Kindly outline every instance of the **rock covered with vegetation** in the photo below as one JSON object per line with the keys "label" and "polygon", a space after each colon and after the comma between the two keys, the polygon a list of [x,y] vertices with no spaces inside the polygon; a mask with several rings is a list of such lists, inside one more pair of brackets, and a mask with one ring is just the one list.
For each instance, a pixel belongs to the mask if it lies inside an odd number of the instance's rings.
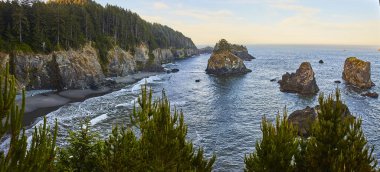
{"label": "rock covered with vegetation", "polygon": [[350,57],[346,59],[344,66],[344,70],[342,76],[343,80],[345,80],[347,84],[363,89],[367,89],[372,87],[374,84],[371,80],[371,64],[370,62],[366,62],[355,57]]}
{"label": "rock covered with vegetation", "polygon": [[318,93],[319,89],[314,76],[314,72],[309,62],[303,62],[297,70],[296,73],[290,73],[292,74],[287,73],[282,76],[282,80],[278,81],[280,85],[280,90],[283,92],[288,92],[304,94],[314,94]]}
{"label": "rock covered with vegetation", "polygon": [[244,64],[243,60],[242,60],[231,52],[231,48],[229,43],[224,39],[223,39],[221,40],[220,40],[218,44],[217,44],[219,48],[214,50],[209,60],[208,59],[208,63],[206,71],[208,74],[221,75],[226,75],[245,74],[251,72],[251,70],[246,68],[245,64]]}
{"label": "rock covered with vegetation", "polygon": [[[242,45],[233,44],[229,44],[229,48],[232,53],[233,54],[245,61],[252,61],[250,60],[255,59],[253,56],[248,53],[248,48]],[[214,48],[214,51],[218,51],[220,49],[224,49],[222,48],[226,46],[221,46],[220,43],[217,43]]]}

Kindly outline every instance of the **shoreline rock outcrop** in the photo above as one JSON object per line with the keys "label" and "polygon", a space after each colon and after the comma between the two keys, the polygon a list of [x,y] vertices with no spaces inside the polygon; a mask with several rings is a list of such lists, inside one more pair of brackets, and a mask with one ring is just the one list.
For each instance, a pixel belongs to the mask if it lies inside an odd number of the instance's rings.
{"label": "shoreline rock outcrop", "polygon": [[18,52],[10,54],[0,52],[0,65],[4,67],[6,63],[10,63],[13,67],[11,73],[14,74],[21,88],[23,85],[27,90],[38,89],[55,89],[59,90],[70,89],[74,89],[97,88],[106,82],[105,77],[120,77],[135,73],[139,71],[159,72],[164,71],[162,64],[171,62],[176,59],[192,56],[198,53],[197,49],[190,49],[185,48],[181,49],[162,49],[158,48],[150,52],[148,48],[144,43],[134,48],[134,53],[124,50],[117,46],[110,49],[107,54],[107,63],[101,62],[98,50],[89,43],[78,49],[71,49],[64,51],[57,51],[47,54],[26,53]]}
{"label": "shoreline rock outcrop", "polygon": [[242,59],[233,54],[231,51],[230,45],[226,40],[222,39],[223,40],[220,40],[218,44],[219,48],[218,49],[214,49],[213,53],[208,61],[208,63],[206,71],[207,74],[222,75],[234,75],[245,74],[251,72],[251,70],[246,68],[246,67]]}
{"label": "shoreline rock outcrop", "polygon": [[343,81],[344,80],[345,80],[347,84],[357,87],[361,89],[368,89],[375,85],[374,84],[371,80],[371,66],[370,68],[371,63],[370,62],[366,62],[355,57],[350,57],[346,59],[344,66],[344,70],[342,74]]}
{"label": "shoreline rock outcrop", "polygon": [[282,92],[286,92],[304,94],[308,95],[309,94],[315,94],[319,92],[319,88],[317,84],[315,79],[313,70],[310,63],[308,62],[303,62],[297,70],[296,73],[290,73],[292,74],[287,73],[283,75],[281,80],[277,82],[280,84],[280,89]]}

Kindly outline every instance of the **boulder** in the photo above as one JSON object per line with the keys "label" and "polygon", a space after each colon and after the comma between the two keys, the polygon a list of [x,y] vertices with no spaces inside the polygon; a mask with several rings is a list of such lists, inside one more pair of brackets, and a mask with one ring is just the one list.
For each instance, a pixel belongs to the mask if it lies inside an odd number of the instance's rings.
{"label": "boulder", "polygon": [[333,82],[339,84],[342,82],[340,80],[336,80],[336,81]]}
{"label": "boulder", "polygon": [[319,63],[322,64],[325,62],[322,60],[320,60]]}
{"label": "boulder", "polygon": [[378,98],[379,97],[378,93],[374,92],[368,92],[360,95],[362,95],[362,96],[374,98]]}
{"label": "boulder", "polygon": [[171,73],[175,73],[179,72],[179,69],[171,69]]}
{"label": "boulder", "polygon": [[287,73],[282,76],[282,80],[279,81],[280,86],[280,90],[283,92],[287,92],[305,94],[314,94],[318,93],[319,89],[319,87],[318,87],[315,79],[313,70],[309,62],[303,62],[297,70],[296,73],[290,73],[292,74]]}
{"label": "boulder", "polygon": [[275,79],[271,79],[270,82],[275,82],[277,80]]}
{"label": "boulder", "polygon": [[301,110],[297,110],[290,114],[288,118],[288,122],[289,121],[295,126],[298,128],[298,135],[305,137],[309,137],[309,133],[312,123],[316,120],[317,114],[316,110],[307,106],[305,109]]}
{"label": "boulder", "polygon": [[356,58],[357,57],[351,57],[346,59],[344,66],[344,70],[342,74],[343,81],[344,80],[345,80],[347,84],[357,87],[361,89],[366,89],[371,88],[374,84],[371,80],[371,73],[370,62],[366,62]]}
{"label": "boulder", "polygon": [[200,82],[201,80],[200,79],[196,79],[195,82]]}
{"label": "boulder", "polygon": [[[289,115],[288,120],[290,122],[297,128],[298,128],[298,135],[304,137],[308,137],[310,134],[310,130],[312,125],[316,120],[318,117],[318,113],[320,113],[320,106],[318,105],[312,108],[308,106],[304,109],[295,111]],[[343,106],[342,118],[355,118],[350,112],[347,106],[348,105],[342,104]],[[336,102],[334,102],[334,107],[336,104]]]}

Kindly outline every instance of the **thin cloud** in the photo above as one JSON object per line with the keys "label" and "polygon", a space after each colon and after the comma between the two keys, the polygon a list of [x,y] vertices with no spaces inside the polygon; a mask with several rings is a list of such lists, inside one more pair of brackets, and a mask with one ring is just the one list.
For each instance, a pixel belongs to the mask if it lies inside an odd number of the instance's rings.
{"label": "thin cloud", "polygon": [[153,4],[153,8],[158,10],[162,10],[167,9],[170,7],[168,5],[162,2],[156,2],[154,3]]}

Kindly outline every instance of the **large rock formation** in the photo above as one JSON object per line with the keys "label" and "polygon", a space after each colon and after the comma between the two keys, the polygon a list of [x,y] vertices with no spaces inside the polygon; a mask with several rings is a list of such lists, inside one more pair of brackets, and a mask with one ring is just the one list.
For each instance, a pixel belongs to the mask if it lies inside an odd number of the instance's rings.
{"label": "large rock formation", "polygon": [[[241,45],[233,44],[229,44],[230,51],[235,55],[245,61],[252,61],[250,60],[255,59],[252,55],[249,54],[247,48],[245,46]],[[214,48],[214,51],[218,51],[221,47],[219,43],[217,43]]]}
{"label": "large rock formation", "polygon": [[370,62],[366,62],[356,58],[357,57],[350,57],[346,59],[343,72],[342,77],[346,82],[346,83],[362,89],[366,89],[371,88],[374,84],[371,80],[371,71]]}
{"label": "large rock formation", "polygon": [[117,47],[112,48],[108,53],[107,58],[109,62],[107,69],[107,76],[114,76],[112,77],[121,76],[125,76],[136,71],[136,63],[133,56],[129,53],[117,46]]}
{"label": "large rock formation", "polygon": [[[292,124],[298,128],[298,135],[305,137],[308,137],[310,134],[310,130],[312,125],[316,120],[318,117],[318,113],[320,113],[320,109],[319,105],[312,108],[308,106],[304,109],[295,111],[289,115],[288,119]],[[355,118],[350,112],[347,106],[348,105],[342,104],[343,106],[342,118]],[[334,105],[335,106],[336,102]]]}
{"label": "large rock formation", "polygon": [[297,110],[290,114],[288,118],[288,122],[289,121],[295,126],[298,128],[298,134],[301,136],[307,137],[309,134],[309,133],[312,123],[316,120],[317,114],[316,110],[314,108],[310,108],[308,105],[305,109],[301,110]]}
{"label": "large rock formation", "polygon": [[[0,65],[3,69],[6,63],[10,62],[14,66],[13,71],[17,79],[20,86],[24,86],[28,89],[70,89],[97,88],[99,84],[103,83],[105,77],[125,76],[140,71],[163,71],[162,64],[171,62],[175,59],[179,58],[183,58],[197,54],[199,50],[190,48],[186,49],[156,49],[150,52],[148,47],[144,43],[134,48],[134,53],[124,50],[117,46],[109,50],[106,57],[108,62],[101,65],[100,58],[97,50],[89,43],[82,48],[77,50],[58,51],[47,54],[23,53],[19,52],[11,55],[0,52]],[[176,55],[172,52],[176,52],[183,55]]]}
{"label": "large rock formation", "polygon": [[304,94],[316,94],[319,90],[319,88],[316,83],[313,70],[309,62],[303,62],[297,70],[296,73],[290,73],[292,74],[287,73],[282,76],[282,80],[279,81],[280,86],[280,90],[283,92],[288,92]]}
{"label": "large rock formation", "polygon": [[208,61],[208,65],[206,71],[208,74],[223,75],[245,74],[246,73],[251,72],[251,70],[246,68],[244,64],[243,60],[242,60],[231,52],[228,42],[223,39],[218,43],[220,47],[213,52],[213,53]]}
{"label": "large rock formation", "polygon": [[53,53],[47,55],[16,53],[13,58],[13,63],[15,67],[14,73],[18,81],[28,89],[41,89],[53,88],[57,89],[72,88],[86,88],[98,84],[104,77],[102,69],[98,61],[98,53],[89,43],[80,50],[73,50],[53,52]]}

